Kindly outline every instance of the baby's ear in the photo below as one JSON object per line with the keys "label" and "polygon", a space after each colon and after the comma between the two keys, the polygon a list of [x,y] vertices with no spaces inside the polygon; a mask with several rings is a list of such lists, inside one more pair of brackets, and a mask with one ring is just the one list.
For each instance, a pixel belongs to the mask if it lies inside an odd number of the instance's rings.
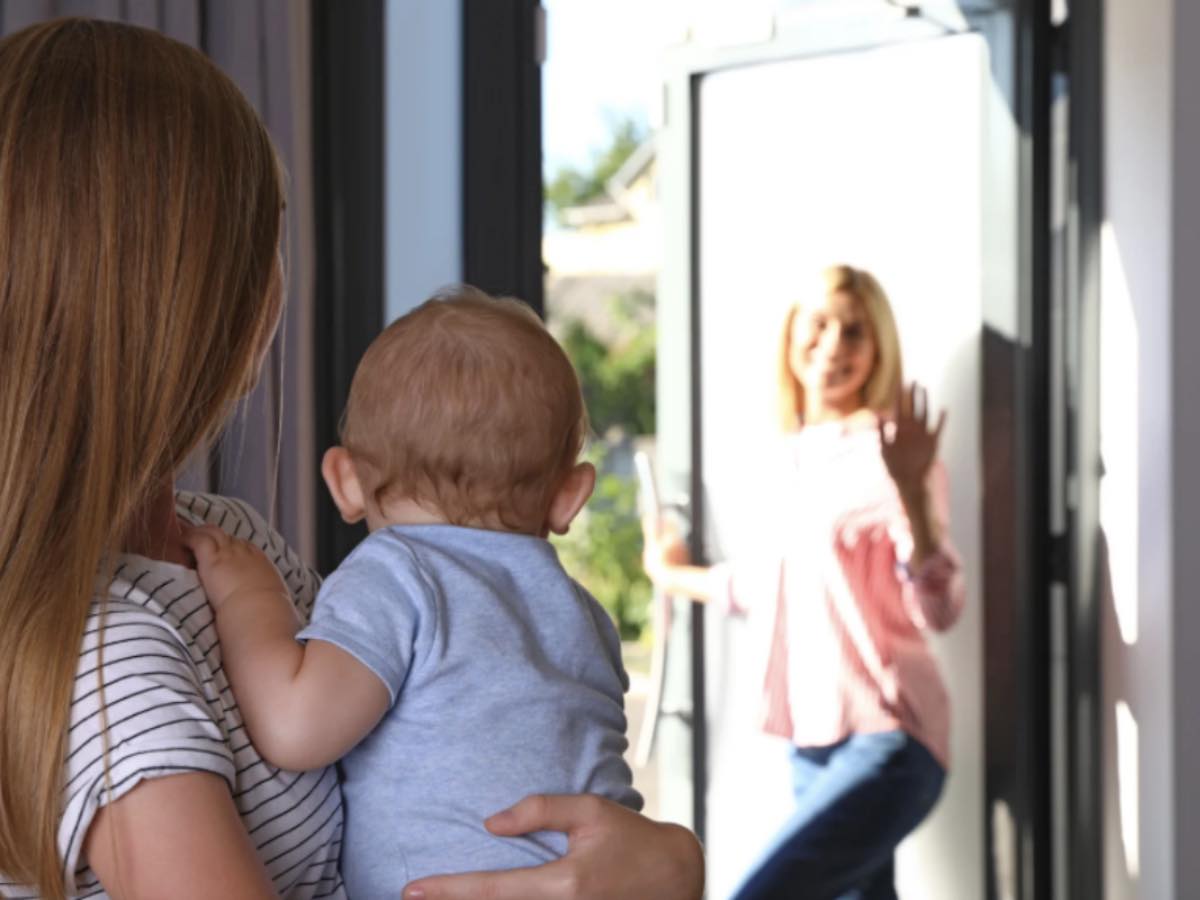
{"label": "baby's ear", "polygon": [[366,511],[364,493],[352,458],[348,450],[341,446],[335,446],[326,451],[322,461],[321,472],[330,494],[344,521],[352,524],[360,521],[365,517]]}
{"label": "baby's ear", "polygon": [[556,534],[566,534],[572,521],[585,505],[590,497],[594,488],[596,479],[596,472],[592,463],[580,463],[573,467],[563,479],[551,502],[547,517],[546,526]]}

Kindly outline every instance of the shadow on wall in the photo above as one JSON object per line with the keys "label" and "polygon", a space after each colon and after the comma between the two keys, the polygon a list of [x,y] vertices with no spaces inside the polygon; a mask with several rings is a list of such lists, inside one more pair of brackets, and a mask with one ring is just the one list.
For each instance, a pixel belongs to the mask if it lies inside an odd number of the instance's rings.
{"label": "shadow on wall", "polygon": [[1018,668],[1014,663],[1018,640],[1016,599],[1018,595],[1016,546],[1011,537],[1018,530],[1018,513],[1012,481],[1016,457],[1013,439],[1016,397],[1014,380],[1020,349],[1009,337],[987,326],[983,338],[983,519],[983,578],[988,590],[984,610],[984,682],[986,689],[984,720],[986,759],[985,773],[986,795],[993,800],[988,820],[988,844],[995,896],[1000,900],[1011,900],[1016,897],[1017,872],[1016,831],[1012,812],[1016,790],[1018,747],[1016,736],[1019,697]]}
{"label": "shadow on wall", "polygon": [[1098,536],[1097,559],[1097,582],[1100,587],[1102,618],[1101,658],[1105,661],[1103,748],[1106,774],[1104,786],[1104,874],[1106,894],[1111,897],[1136,897],[1140,872],[1139,781],[1139,728],[1133,712],[1128,670],[1129,648],[1120,628],[1120,610],[1113,583],[1107,535],[1102,528]]}

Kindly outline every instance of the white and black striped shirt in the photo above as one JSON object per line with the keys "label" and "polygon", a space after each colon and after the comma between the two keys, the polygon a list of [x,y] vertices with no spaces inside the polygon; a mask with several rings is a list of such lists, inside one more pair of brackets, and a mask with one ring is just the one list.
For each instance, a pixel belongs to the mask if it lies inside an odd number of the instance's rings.
{"label": "white and black striped shirt", "polygon": [[[59,848],[68,873],[74,874],[76,897],[105,897],[105,892],[81,855],[81,846],[98,807],[124,795],[144,779],[186,772],[212,772],[227,780],[243,821],[280,895],[291,900],[346,897],[338,869],[343,815],[336,774],[332,768],[306,773],[285,772],[266,763],[252,746],[223,670],[213,613],[193,570],[128,554],[121,558],[107,591],[106,617],[101,631],[101,596],[92,606],[83,637],[70,718],[63,817],[59,828]],[[182,493],[177,496],[179,516],[194,523],[209,522],[262,548],[279,568],[305,621],[311,612],[319,580],[259,515],[235,499]],[[101,718],[101,680],[109,730],[108,779],[106,784]],[[9,898],[34,898],[37,894],[0,878],[0,893]],[[96,644],[102,639],[103,667],[99,667]]]}

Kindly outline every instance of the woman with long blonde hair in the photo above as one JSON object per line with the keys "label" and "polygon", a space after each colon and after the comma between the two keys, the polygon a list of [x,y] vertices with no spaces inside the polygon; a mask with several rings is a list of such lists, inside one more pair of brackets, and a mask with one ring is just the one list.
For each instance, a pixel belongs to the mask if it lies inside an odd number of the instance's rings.
{"label": "woman with long blonde hair", "polygon": [[[176,493],[172,480],[189,455],[217,433],[230,409],[253,385],[282,310],[282,278],[278,250],[283,199],[279,166],[266,129],[230,80],[200,53],[145,29],[73,18],[31,27],[0,42],[0,878],[0,894],[9,897],[344,897],[337,863],[343,809],[333,769],[294,774],[267,766],[247,737],[224,675],[210,608],[181,537],[188,526],[213,523],[270,551],[303,615],[311,608],[317,579],[255,512],[230,498]],[[589,897],[642,892],[688,900],[699,896],[702,871],[695,842],[686,833],[590,798],[533,798],[489,823],[500,834],[548,827],[589,835],[552,868],[427,882],[424,897]],[[609,863],[614,856],[632,861],[622,871]]]}
{"label": "woman with long blonde hair", "polygon": [[903,386],[900,346],[890,305],[877,279],[864,270],[840,264],[826,269],[811,294],[790,308],[783,324],[779,367],[780,422],[785,435],[776,493],[764,500],[764,518],[781,530],[763,537],[763,557],[706,567],[692,565],[680,538],[647,521],[645,564],[650,577],[666,592],[716,602],[732,613],[762,613],[773,619],[763,678],[763,729],[789,741],[796,809],[734,895],[739,900],[894,898],[893,853],[898,843],[929,813],[939,795],[949,760],[949,700],[924,633],[949,629],[961,612],[964,594],[957,556],[947,538],[947,484],[935,454],[946,416],[930,419],[924,390]]}

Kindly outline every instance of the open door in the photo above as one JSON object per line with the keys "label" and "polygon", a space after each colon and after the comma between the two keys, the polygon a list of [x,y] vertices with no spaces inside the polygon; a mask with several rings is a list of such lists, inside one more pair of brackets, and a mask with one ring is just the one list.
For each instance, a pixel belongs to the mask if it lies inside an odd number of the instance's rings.
{"label": "open door", "polygon": [[[1066,374],[1085,335],[1064,331],[1063,304],[1079,302],[1078,282],[1064,287],[1065,271],[1080,272],[1053,197],[1074,171],[1054,149],[1053,102],[1067,92],[1064,11],[1046,2],[932,2],[911,8],[881,3],[786,5],[750,43],[680,47],[668,68],[665,121],[659,153],[667,249],[659,285],[658,470],[663,490],[688,502],[694,557],[712,562],[742,553],[756,498],[769,491],[754,462],[756,449],[774,435],[773,365],[782,315],[805,275],[832,262],[848,262],[879,274],[896,307],[908,376],[924,383],[951,418],[940,452],[951,477],[953,540],[965,559],[968,611],[950,634],[933,642],[953,705],[952,772],[937,810],[900,850],[897,877],[901,895],[946,900],[1081,896],[1097,863],[1068,825],[1087,800],[1076,763],[1097,749],[1095,735],[1076,723],[1095,639],[1079,621],[1079,570],[1091,556],[1069,554],[1078,516],[1068,506],[1067,445],[1079,409],[1062,401]],[[760,637],[702,607],[675,600],[663,704],[679,713],[659,723],[660,790],[665,813],[694,825],[707,841],[711,897],[725,897],[788,808],[790,793],[780,748],[754,733],[752,701],[761,686],[747,683],[739,660],[763,647]]]}

